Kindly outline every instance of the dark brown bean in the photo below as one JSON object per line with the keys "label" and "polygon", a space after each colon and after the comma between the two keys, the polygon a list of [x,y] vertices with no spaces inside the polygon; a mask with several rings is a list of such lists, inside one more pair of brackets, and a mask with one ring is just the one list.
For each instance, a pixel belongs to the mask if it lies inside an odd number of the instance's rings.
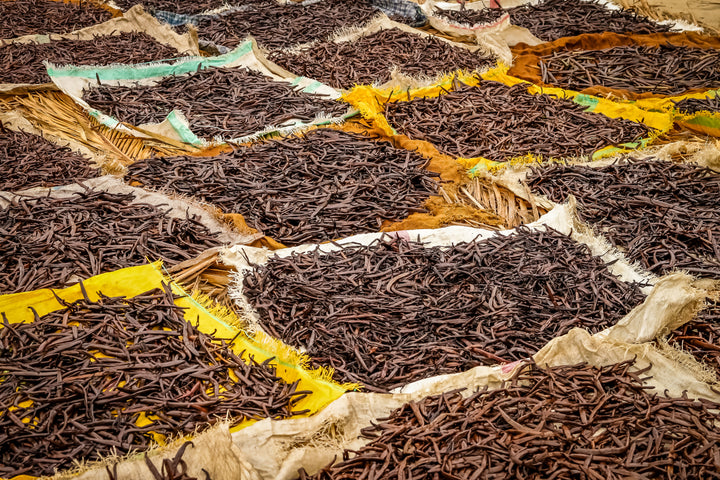
{"label": "dark brown bean", "polygon": [[601,33],[605,32],[643,34],[669,32],[673,25],[661,25],[631,10],[622,9],[616,10],[610,10],[594,1],[578,0],[542,0],[536,5],[529,4],[507,9],[512,24],[526,28],[537,37],[544,41],[552,41],[562,37],[567,37],[591,33]]}
{"label": "dark brown bean", "polygon": [[[140,4],[151,10],[158,10],[182,14],[198,14],[210,10],[214,10],[231,3],[225,0],[195,0],[191,2],[184,0],[114,0],[114,3],[124,10],[129,9],[134,6]],[[277,0],[234,0],[231,5],[244,6],[249,6],[267,7],[279,4]]]}
{"label": "dark brown bean", "polygon": [[12,293],[43,288],[61,288],[78,282],[78,277],[84,278],[130,266],[144,264],[148,260],[164,259],[170,266],[193,257],[206,249],[220,245],[217,233],[211,233],[192,215],[185,219],[171,219],[165,214],[167,207],[129,203],[136,197],[129,195],[89,191],[64,198],[19,199],[0,211],[0,293]]}
{"label": "dark brown bean", "polygon": [[88,160],[81,155],[74,152],[69,147],[61,147],[50,142],[39,136],[21,132],[16,132],[4,129],[0,123],[0,191],[14,191],[36,187],[49,187],[68,184],[98,176],[100,172],[98,168],[91,167]]}
{"label": "dark brown bean", "polygon": [[709,90],[720,88],[720,50],[715,50],[672,45],[668,43],[660,46],[620,46],[602,50],[564,51],[557,51],[540,59],[543,83],[574,90],[581,90],[595,86],[627,90],[631,92],[642,93],[646,92],[665,95],[678,95],[692,89],[701,88]]}
{"label": "dark brown bean", "polygon": [[166,78],[153,86],[134,86],[130,87],[102,86],[85,91],[83,97],[93,107],[120,120],[137,126],[146,123],[159,123],[174,109],[179,109],[186,115],[195,134],[211,139],[216,136],[231,139],[253,134],[271,125],[276,126],[294,118],[309,122],[321,115],[338,117],[348,111],[348,105],[316,94],[305,93],[287,82],[275,81],[258,72],[244,68],[211,68],[188,75]]}
{"label": "dark brown bean", "polygon": [[556,202],[564,202],[570,194],[578,200],[580,219],[600,228],[603,235],[615,245],[623,249],[627,258],[660,275],[679,269],[701,277],[720,277],[720,213],[717,208],[720,191],[720,175],[708,169],[692,165],[676,164],[650,159],[623,159],[612,165],[601,167],[554,165],[534,168],[528,182],[532,190]]}
{"label": "dark brown bean", "polygon": [[90,2],[86,1],[76,4],[68,2],[44,0],[5,0],[0,2],[0,39],[8,39],[20,36],[51,33],[60,34],[67,33],[104,22],[114,17],[110,11]]}
{"label": "dark brown bean", "polygon": [[357,84],[382,84],[392,79],[390,74],[394,67],[398,67],[401,74],[419,77],[432,77],[443,73],[461,70],[470,72],[492,66],[495,62],[493,58],[480,52],[472,53],[465,49],[452,46],[434,37],[424,37],[396,29],[386,29],[350,42],[334,43],[328,42],[313,46],[297,53],[283,52],[274,52],[269,55],[270,59],[293,73],[317,80],[337,88],[350,88]]}
{"label": "dark brown bean", "polygon": [[324,40],[343,28],[360,26],[366,23],[379,13],[367,0],[323,0],[306,5],[302,5],[291,2],[284,4],[274,1],[258,4],[244,5],[232,11],[214,16],[202,17],[194,20],[200,38],[232,49],[249,36],[255,38],[258,44],[268,49],[281,49],[318,40]]}
{"label": "dark brown bean", "polygon": [[702,111],[706,111],[714,113],[720,113],[720,95],[716,94],[715,96],[708,96],[702,99],[690,98],[675,102],[675,108],[685,114],[695,114]]}

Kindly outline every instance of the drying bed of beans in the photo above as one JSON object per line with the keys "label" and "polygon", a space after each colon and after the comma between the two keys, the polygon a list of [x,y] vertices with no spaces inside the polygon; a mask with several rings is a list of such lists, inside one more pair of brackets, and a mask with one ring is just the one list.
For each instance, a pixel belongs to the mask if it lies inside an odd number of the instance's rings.
{"label": "drying bed of beans", "polygon": [[659,275],[680,269],[701,277],[720,277],[720,211],[717,207],[720,196],[720,175],[702,167],[661,161],[651,159],[628,160],[600,168],[557,165],[534,168],[527,182],[531,189],[555,202],[564,202],[570,194],[577,198],[580,218],[590,224],[599,227],[603,235],[616,246],[622,249],[629,260],[638,262],[645,268]]}
{"label": "drying bed of beans", "polygon": [[666,95],[678,95],[697,88],[711,89],[720,87],[720,50],[705,49],[666,44],[659,46],[620,46],[602,50],[560,51],[541,58],[539,63],[543,83],[574,90],[581,90],[595,86],[627,90],[636,93],[652,93]]}
{"label": "drying bed of beans", "polygon": [[371,442],[355,452],[346,452],[342,461],[312,477],[301,471],[301,480],[380,479],[441,478],[464,479],[609,479],[632,478],[673,479],[716,478],[720,467],[720,425],[719,404],[706,400],[691,401],[686,398],[670,398],[647,392],[642,371],[631,372],[632,364],[627,362],[599,368],[583,365],[543,368],[533,365],[519,372],[502,389],[475,392],[465,399],[456,391],[430,397],[403,406],[375,424],[362,430],[362,436]]}
{"label": "drying bed of beans", "polygon": [[[205,0],[189,2],[185,0],[113,0],[115,4],[122,9],[126,10],[138,4],[141,4],[150,9],[182,14],[198,14],[210,10],[214,10],[228,4],[227,0]],[[233,2],[234,5],[248,5],[268,7],[278,4],[277,0],[242,0]]]}
{"label": "drying bed of beans", "polygon": [[271,125],[277,126],[294,119],[310,122],[320,115],[329,116],[340,116],[348,111],[347,105],[316,94],[302,92],[287,82],[275,81],[258,72],[244,68],[210,68],[190,75],[167,77],[154,86],[102,86],[86,90],[82,98],[93,107],[124,122],[136,125],[147,123],[161,123],[174,108],[180,110],[189,121],[191,130],[197,135],[211,138],[221,136],[227,139],[242,137],[256,133]]}
{"label": "drying bed of beans", "polygon": [[476,366],[511,362],[531,356],[552,339],[577,326],[595,332],[611,326],[645,298],[636,285],[619,282],[599,258],[590,255],[588,248],[555,231],[536,232],[521,228],[516,234],[448,247],[427,247],[417,242],[388,237],[369,246],[348,246],[334,253],[322,254],[318,250],[286,257],[273,257],[267,264],[256,267],[244,277],[242,291],[259,316],[260,324],[268,333],[297,348],[303,348],[316,363],[334,367],[337,380],[362,383],[370,391],[385,391],[431,376],[464,371]]}
{"label": "drying bed of beans", "polygon": [[112,14],[107,10],[86,2],[77,4],[46,0],[8,0],[0,2],[0,39],[8,39],[27,35],[56,33],[57,34],[67,33],[104,22],[112,18]]}
{"label": "drying bed of beans", "polygon": [[210,232],[195,218],[175,219],[166,215],[167,207],[137,203],[131,204],[135,197],[131,194],[116,194],[89,191],[66,198],[43,197],[36,199],[18,199],[0,210],[0,294],[13,293],[41,288],[61,288],[78,281],[78,277],[84,278],[130,266],[144,264],[148,260],[163,259],[169,266],[194,257],[206,249],[220,245],[216,234]]}
{"label": "drying bed of beans", "polygon": [[144,33],[133,32],[116,35],[95,36],[92,40],[59,40],[41,44],[14,44],[0,45],[0,83],[17,84],[39,84],[52,82],[42,61],[48,61],[57,65],[71,64],[76,65],[104,65],[118,63],[127,64],[149,62],[178,57],[178,51],[158,42],[152,37]]}
{"label": "drying bed of beans", "polygon": [[0,191],[14,191],[38,187],[49,187],[74,183],[77,181],[95,177],[100,173],[98,168],[91,167],[87,159],[68,148],[56,145],[39,136],[21,132],[16,132],[5,129],[0,125]]}
{"label": "drying bed of beans", "polygon": [[686,114],[694,114],[705,111],[717,113],[720,112],[720,94],[713,97],[707,97],[703,99],[697,99],[689,98],[676,102],[675,103],[675,108],[680,111]]}
{"label": "drying bed of beans", "polygon": [[512,24],[526,28],[534,35],[544,41],[552,41],[559,38],[591,33],[601,33],[606,32],[621,33],[644,34],[668,32],[673,27],[669,25],[661,25],[631,10],[610,10],[596,2],[591,1],[565,0],[545,0],[536,5],[526,5],[507,9]]}
{"label": "drying bed of beans", "polygon": [[[97,303],[85,298],[29,323],[14,324],[3,314],[3,324],[0,330],[0,404],[4,406],[0,416],[0,476],[10,478],[20,474],[51,475],[57,470],[72,467],[74,459],[97,460],[104,456],[146,449],[153,443],[152,432],[167,436],[191,434],[229,416],[236,423],[249,418],[280,418],[292,415],[292,403],[309,392],[296,391],[296,384],[288,384],[275,375],[275,368],[267,363],[246,363],[233,352],[230,339],[217,339],[203,333],[183,318],[183,309],[175,306],[173,293],[165,285],[165,290],[155,289],[132,299],[102,297]],[[138,426],[143,413],[151,423]]]}
{"label": "drying bed of beans", "polygon": [[227,213],[241,213],[250,226],[286,245],[322,242],[354,234],[377,231],[384,222],[405,219],[411,212],[424,212],[423,202],[438,191],[437,174],[422,169],[427,160],[415,153],[394,148],[389,143],[376,141],[362,136],[329,129],[318,129],[299,137],[271,141],[210,158],[184,157],[169,157],[144,160],[129,166],[126,181],[194,197],[215,205]]}
{"label": "drying bed of beans", "polygon": [[484,81],[475,87],[461,86],[450,93],[433,98],[417,98],[410,101],[391,102],[385,105],[385,114],[389,122],[398,132],[411,138],[430,142],[442,152],[454,156],[469,158],[481,156],[497,161],[505,161],[528,154],[552,158],[586,156],[601,148],[611,145],[635,141],[647,135],[649,131],[646,126],[623,119],[613,119],[600,114],[586,113],[583,106],[545,94],[534,95],[527,92],[527,85],[521,84],[509,87],[497,82]]}
{"label": "drying bed of beans", "polygon": [[[201,480],[196,477],[192,477],[187,474],[187,464],[183,458],[185,451],[190,447],[194,448],[194,443],[188,440],[179,448],[175,456],[171,459],[163,459],[159,470],[149,458],[145,454],[145,462],[154,479],[155,480]],[[106,470],[108,475],[109,480],[122,480],[117,473],[117,468],[118,464],[116,463],[111,471],[110,466],[106,466]],[[203,480],[212,480],[206,469],[202,469],[205,476]]]}
{"label": "drying bed of beans", "polygon": [[455,47],[434,37],[424,37],[392,28],[384,30],[362,37],[351,42],[334,43],[328,42],[313,46],[297,53],[277,52],[270,54],[270,59],[293,73],[317,80],[337,88],[350,88],[357,84],[383,84],[391,79],[391,70],[397,66],[402,74],[418,77],[432,77],[439,74],[459,70],[473,71],[494,65],[494,58],[479,52],[472,53],[463,48]]}
{"label": "drying bed of beans", "polygon": [[318,40],[324,40],[343,28],[359,26],[368,22],[379,13],[367,0],[323,0],[309,5],[271,3],[244,7],[232,12],[200,18],[195,21],[200,38],[233,49],[249,35],[256,39],[259,45],[271,50],[285,48]]}

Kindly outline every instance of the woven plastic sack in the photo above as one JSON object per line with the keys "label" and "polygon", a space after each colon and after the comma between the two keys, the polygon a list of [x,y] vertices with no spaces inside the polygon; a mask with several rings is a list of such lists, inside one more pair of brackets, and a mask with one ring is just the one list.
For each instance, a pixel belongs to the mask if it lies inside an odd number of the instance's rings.
{"label": "woven plastic sack", "polygon": [[[144,137],[143,130],[164,136],[172,140],[186,143],[201,147],[207,147],[211,145],[194,134],[183,114],[177,110],[170,112],[162,123],[145,125],[140,130],[119,121],[93,108],[82,99],[82,92],[100,82],[104,85],[153,85],[167,77],[191,74],[205,68],[220,67],[244,67],[259,72],[275,81],[284,81],[300,88],[305,92],[319,94],[331,99],[339,98],[340,93],[333,89],[313,80],[302,77],[296,77],[265,60],[263,55],[258,51],[254,40],[249,39],[227,54],[215,57],[192,57],[164,63],[153,63],[131,66],[89,67],[62,67],[48,66],[48,72],[54,83],[92,116],[107,127],[121,129],[135,136]],[[306,122],[296,119],[279,126],[270,125],[262,130],[241,138],[222,139],[219,143],[226,142],[241,143],[270,134],[288,134],[300,129],[312,126],[338,122],[354,113],[350,112],[341,118],[318,117],[313,122]]]}
{"label": "woven plastic sack", "polygon": [[[152,37],[160,43],[167,45],[178,51],[178,55],[200,55],[198,42],[196,37],[189,33],[181,35],[173,31],[171,27],[161,23],[145,11],[140,4],[125,12],[122,17],[114,18],[106,22],[67,34],[58,35],[54,34],[48,35],[30,35],[13,39],[5,44],[42,44],[64,39],[79,40],[92,40],[93,37],[118,35],[131,32],[144,33]],[[37,84],[0,84],[0,93],[16,95],[39,90],[58,89],[53,83]]]}

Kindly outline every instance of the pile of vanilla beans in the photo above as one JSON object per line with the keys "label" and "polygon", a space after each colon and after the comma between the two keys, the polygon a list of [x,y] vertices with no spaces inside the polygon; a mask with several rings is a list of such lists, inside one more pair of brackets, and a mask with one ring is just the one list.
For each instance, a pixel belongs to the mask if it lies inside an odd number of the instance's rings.
{"label": "pile of vanilla beans", "polygon": [[275,257],[246,274],[243,280],[243,293],[259,315],[261,326],[270,334],[295,347],[304,349],[317,365],[333,366],[338,381],[359,383],[369,390],[384,392],[427,377],[465,371],[476,366],[511,362],[532,356],[549,341],[577,327],[596,332],[611,326],[645,298],[636,284],[621,283],[598,257],[591,256],[588,248],[555,231],[531,231],[522,228],[514,234],[446,247],[433,247],[391,236],[367,246],[349,245],[329,254],[317,250],[285,257]]}

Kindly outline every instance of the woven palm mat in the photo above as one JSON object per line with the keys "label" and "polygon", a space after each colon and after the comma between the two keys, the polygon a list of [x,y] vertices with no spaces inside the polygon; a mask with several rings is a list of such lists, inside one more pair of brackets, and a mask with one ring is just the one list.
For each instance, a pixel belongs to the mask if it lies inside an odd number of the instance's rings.
{"label": "woven palm mat", "polygon": [[112,157],[122,164],[127,165],[135,161],[153,156],[181,155],[195,153],[195,148],[162,136],[146,132],[149,138],[134,137],[122,131],[108,128],[86,114],[69,96],[57,91],[44,91],[11,96],[0,97],[0,110],[7,110],[19,109],[24,117],[43,132],[68,141],[83,145],[100,156]]}

